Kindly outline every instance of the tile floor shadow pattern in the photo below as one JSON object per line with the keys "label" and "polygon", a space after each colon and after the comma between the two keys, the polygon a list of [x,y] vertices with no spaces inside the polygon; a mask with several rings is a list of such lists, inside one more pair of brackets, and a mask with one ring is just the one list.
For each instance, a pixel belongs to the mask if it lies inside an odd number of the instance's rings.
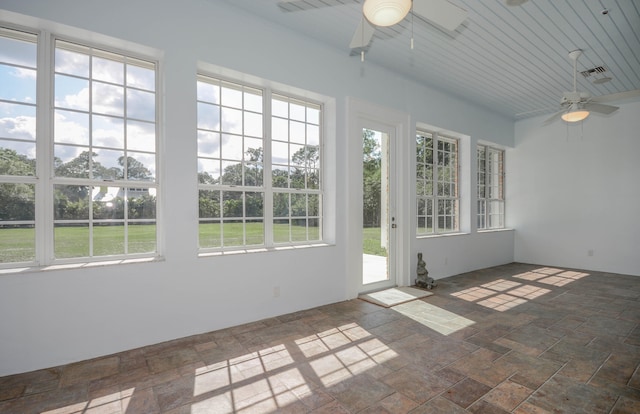
{"label": "tile floor shadow pattern", "polygon": [[[383,308],[357,299],[306,310],[227,329],[184,338],[82,362],[0,378],[0,413],[85,413],[89,414],[182,413],[486,413],[640,413],[640,281],[639,277],[513,263],[440,279],[432,297],[421,299],[429,307],[405,307],[404,312]],[[440,325],[452,322],[448,330],[430,328],[431,315]]]}

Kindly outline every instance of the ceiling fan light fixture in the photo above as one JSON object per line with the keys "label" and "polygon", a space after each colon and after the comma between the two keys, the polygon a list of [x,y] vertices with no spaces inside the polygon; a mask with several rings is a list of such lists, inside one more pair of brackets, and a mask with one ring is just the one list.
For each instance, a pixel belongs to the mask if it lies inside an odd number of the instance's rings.
{"label": "ceiling fan light fixture", "polygon": [[610,77],[601,77],[603,78],[598,78],[593,81],[592,83],[595,84],[603,84],[611,81],[613,79]]}
{"label": "ceiling fan light fixture", "polygon": [[404,19],[411,9],[412,1],[410,0],[365,0],[363,7],[363,13],[367,20],[374,25],[385,27],[394,25]]}
{"label": "ceiling fan light fixture", "polygon": [[572,123],[581,121],[585,119],[589,116],[590,112],[586,110],[580,109],[576,109],[578,110],[572,110],[566,113],[562,114],[561,118],[566,122]]}

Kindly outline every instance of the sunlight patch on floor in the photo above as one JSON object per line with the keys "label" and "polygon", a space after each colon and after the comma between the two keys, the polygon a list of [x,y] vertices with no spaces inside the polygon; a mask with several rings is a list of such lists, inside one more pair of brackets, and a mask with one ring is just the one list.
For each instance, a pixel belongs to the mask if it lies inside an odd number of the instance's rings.
{"label": "sunlight patch on floor", "polygon": [[493,296],[477,303],[481,305],[494,310],[501,311],[505,311],[513,308],[519,305],[527,302],[527,300],[506,294],[501,294]]}
{"label": "sunlight patch on floor", "polygon": [[129,388],[121,391],[108,394],[90,399],[86,401],[73,404],[41,413],[43,414],[84,414],[117,413],[126,413],[130,401],[136,388]]}
{"label": "sunlight patch on floor", "polygon": [[522,284],[517,282],[512,281],[508,281],[504,279],[498,279],[498,280],[488,283],[481,285],[482,287],[496,291],[506,291]]}
{"label": "sunlight patch on floor", "polygon": [[420,300],[413,301],[398,305],[391,308],[395,311],[420,323],[444,335],[449,335],[474,324],[476,322],[458,315],[454,313]]}
{"label": "sunlight patch on floor", "polygon": [[538,282],[560,287],[589,275],[588,273],[576,271],[572,271],[547,267],[541,268],[513,276],[515,278]]}
{"label": "sunlight patch on floor", "polygon": [[480,305],[498,311],[505,311],[511,309],[528,301],[539,297],[551,291],[550,289],[529,285],[525,285],[515,282],[507,282],[502,280],[485,284],[480,287],[474,287],[455,292],[450,295],[471,302],[475,302]]}
{"label": "sunlight patch on floor", "polygon": [[[551,289],[504,279],[499,279],[488,283],[451,293],[454,297],[478,304],[485,307],[502,312],[508,310],[549,293]],[[512,276],[520,280],[560,287],[589,275],[588,273],[558,269],[550,267],[545,267]]]}
{"label": "sunlight patch on floor", "polygon": [[[249,411],[274,412],[297,401],[301,397],[312,394],[315,385],[308,383],[303,373],[317,377],[317,383],[328,387],[363,373],[397,357],[397,353],[356,323],[350,323],[298,339],[289,344],[281,344],[195,369],[194,397],[200,397],[201,401],[193,404],[192,408],[197,411],[218,410],[212,412],[240,412]],[[233,385],[233,390],[225,389]]]}

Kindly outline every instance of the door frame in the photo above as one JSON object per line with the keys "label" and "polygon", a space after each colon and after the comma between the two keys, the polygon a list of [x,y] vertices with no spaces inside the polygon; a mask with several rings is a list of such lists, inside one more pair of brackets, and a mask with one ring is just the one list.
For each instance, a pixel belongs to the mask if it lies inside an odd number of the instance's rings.
{"label": "door frame", "polygon": [[[409,256],[410,226],[413,221],[410,216],[410,201],[414,198],[409,196],[410,181],[408,180],[411,163],[406,161],[411,159],[408,155],[409,144],[410,118],[408,114],[350,97],[347,100],[347,179],[347,269],[346,277],[348,297],[352,298],[363,292],[394,286],[405,286],[410,284],[411,276],[409,272],[410,257]],[[395,253],[393,258],[389,257],[389,280],[384,283],[362,284],[362,163],[362,128],[374,129],[389,133],[390,143],[393,147],[389,152],[396,158],[390,162],[395,163],[395,170],[388,184],[395,189],[395,243],[389,250]]]}

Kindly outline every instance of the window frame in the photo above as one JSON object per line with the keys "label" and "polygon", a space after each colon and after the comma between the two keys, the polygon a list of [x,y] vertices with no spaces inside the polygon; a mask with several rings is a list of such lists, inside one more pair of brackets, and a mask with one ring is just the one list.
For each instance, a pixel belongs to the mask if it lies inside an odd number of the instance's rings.
{"label": "window frame", "polygon": [[[440,132],[418,128],[415,133],[416,147],[414,158],[416,165],[416,173],[415,177],[416,189],[415,193],[416,199],[416,223],[414,228],[416,232],[416,237],[424,237],[460,233],[460,227],[460,144],[460,139]],[[431,140],[431,162],[423,156],[423,161],[417,160],[421,149],[418,139]],[[440,163],[440,153],[446,159],[445,154],[454,154],[455,166],[449,169],[448,180],[444,181],[442,175],[446,173],[445,165]],[[440,144],[455,145],[455,152],[450,152],[440,148]],[[420,190],[431,188],[431,194]],[[420,176],[421,170],[425,171],[426,176]],[[430,169],[430,180],[427,173]],[[439,225],[444,221],[445,226]],[[444,191],[447,185],[449,190]],[[448,218],[451,224],[447,225]],[[422,149],[430,149],[426,146]]]}
{"label": "window frame", "polygon": [[[477,218],[476,222],[478,231],[485,231],[496,230],[505,228],[505,162],[506,150],[491,145],[477,144]],[[497,172],[494,172],[494,166],[497,161]],[[492,155],[498,158],[495,163]],[[497,197],[490,196],[497,193]],[[494,224],[494,218],[497,224]]]}
{"label": "window frame", "polygon": [[[162,105],[160,90],[162,73],[161,52],[154,49],[80,29],[52,25],[29,18],[23,26],[1,21],[0,28],[28,33],[36,36],[37,57],[36,127],[36,174],[28,179],[35,185],[35,254],[32,260],[0,263],[0,269],[44,267],[54,265],[80,265],[93,262],[116,263],[127,263],[131,261],[154,260],[162,255],[161,185],[162,157],[160,144],[162,133],[161,123]],[[54,154],[56,97],[55,84],[55,58],[57,41],[78,45],[82,48],[99,51],[150,65],[153,71],[153,88],[154,116],[148,123],[153,125],[154,141],[154,151],[142,151],[153,156],[155,171],[153,182],[134,179],[98,179],[55,176]],[[124,207],[123,218],[112,222],[103,220],[103,224],[121,224],[123,228],[123,253],[95,255],[92,251],[88,256],[55,257],[55,238],[54,189],[55,185],[77,185],[90,187],[118,187],[122,192],[155,189],[154,233],[153,244],[148,251],[127,253],[128,225],[149,220],[127,217],[128,208]],[[126,104],[123,104],[122,124],[133,117],[127,114]],[[90,118],[95,112],[89,109],[85,113]],[[124,79],[123,90],[131,88]],[[99,221],[89,215],[89,220],[93,224]],[[8,177],[4,175],[0,181],[6,182]],[[30,28],[31,24],[41,29]],[[94,241],[91,236],[90,245]]]}
{"label": "window frame", "polygon": [[[88,203],[89,210],[87,219],[63,220],[53,217],[54,234],[53,247],[55,252],[57,238],[56,231],[57,224],[86,224],[88,228],[88,255],[68,258],[71,262],[83,259],[90,260],[103,260],[114,257],[122,258],[145,257],[154,256],[158,250],[157,233],[157,210],[159,182],[157,173],[153,174],[152,180],[134,179],[128,176],[130,166],[130,162],[140,162],[131,155],[153,157],[153,169],[158,170],[158,139],[159,131],[158,116],[159,104],[157,62],[144,60],[127,53],[111,50],[100,45],[88,45],[83,42],[71,41],[54,35],[52,50],[53,54],[52,71],[53,100],[51,108],[54,119],[59,111],[88,115],[89,124],[89,147],[57,141],[55,120],[51,130],[53,135],[49,142],[52,143],[54,157],[56,153],[56,146],[86,148],[91,153],[102,150],[122,153],[122,177],[94,177],[94,165],[100,165],[100,161],[94,161],[92,155],[89,159],[89,176],[80,178],[66,176],[57,174],[54,160],[50,160],[51,173],[49,186],[53,186],[53,209],[56,209],[55,198],[56,186],[81,186],[90,188]],[[56,99],[57,76],[64,76],[87,80],[90,88],[89,109],[81,110],[57,105]],[[123,226],[122,239],[123,252],[114,254],[96,254],[96,245],[99,238],[95,237],[96,228],[119,224]],[[78,53],[88,57],[90,61],[87,78],[56,71],[56,56],[58,50]],[[123,128],[122,149],[99,143],[94,128],[95,118],[101,118],[122,121]],[[112,114],[94,108],[99,105],[94,101],[96,85],[121,88],[123,97],[122,114]],[[146,224],[154,223],[156,230],[153,252],[129,252],[132,244],[130,226]],[[136,219],[130,216],[130,202],[139,188],[148,194],[156,193],[153,218]],[[153,93],[154,111],[152,119],[129,114],[129,94],[132,90],[137,93]],[[133,140],[134,133],[129,131],[130,122],[134,123],[152,125],[154,133],[153,151],[137,149],[129,143]],[[97,79],[93,73],[93,62],[97,59],[108,60],[122,64],[122,82],[101,79]],[[115,199],[122,198],[122,218],[110,218],[100,217],[100,207],[103,203],[97,199],[104,191],[106,187],[108,193],[116,191]],[[128,84],[129,71],[130,66],[151,70],[154,76],[152,90]],[[54,261],[62,261],[68,259],[56,257]]]}
{"label": "window frame", "polygon": [[[212,218],[202,217],[199,199],[199,210],[198,253],[202,256],[227,252],[250,251],[307,245],[324,245],[324,224],[326,220],[323,215],[324,192],[323,188],[324,164],[324,121],[325,103],[321,98],[304,96],[288,91],[286,87],[278,87],[261,80],[249,81],[233,76],[225,75],[200,68],[197,74],[197,82],[209,79],[214,82],[231,84],[244,88],[261,91],[262,95],[262,173],[262,186],[250,186],[244,185],[226,186],[222,184],[206,184],[197,179],[198,200],[202,191],[220,191],[261,192],[263,196],[262,217],[248,217],[244,215],[235,219],[244,222],[259,219],[263,222],[263,244],[246,244],[247,234],[246,227],[243,227],[243,245],[224,246],[222,231],[218,246],[202,246],[200,224]],[[317,124],[318,130],[318,180],[317,189],[308,189],[305,174],[305,188],[291,188],[289,176],[287,187],[274,186],[273,179],[274,165],[282,168],[283,164],[274,163],[272,147],[274,141],[284,144],[284,140],[277,140],[273,137],[272,125],[274,116],[273,105],[274,99],[302,104],[315,107],[319,114]],[[289,201],[293,195],[317,196],[318,200],[318,215],[293,215],[290,203],[287,217],[274,215],[274,194],[288,194]],[[289,220],[289,241],[275,241],[276,235],[274,229],[276,220]],[[296,220],[306,220],[305,232],[306,236],[304,240],[292,240],[291,223]],[[318,224],[317,239],[309,238],[309,220],[317,220]],[[198,152],[198,164],[202,158]],[[199,164],[198,167],[198,177],[201,173]],[[199,97],[196,97],[196,102],[200,103]],[[289,120],[292,118],[276,117]],[[197,127],[198,134],[202,128]],[[220,177],[224,174],[220,170]],[[220,220],[224,220],[221,213]],[[222,205],[218,208],[223,209]]]}
{"label": "window frame", "polygon": [[29,140],[1,136],[0,143],[8,142],[16,144],[31,143],[35,149],[36,155],[33,159],[35,167],[30,174],[22,174],[0,175],[0,186],[23,185],[33,187],[33,217],[28,219],[0,221],[3,226],[32,226],[33,230],[32,240],[30,244],[33,252],[30,256],[33,260],[27,260],[8,262],[0,262],[0,268],[13,267],[26,264],[31,265],[36,264],[38,260],[38,234],[40,230],[37,224],[37,210],[39,206],[36,195],[40,186],[40,177],[41,166],[37,156],[39,131],[37,131],[40,108],[38,104],[40,93],[38,74],[41,60],[39,54],[41,39],[40,34],[36,31],[10,25],[2,24],[0,28],[0,37],[32,43],[35,48],[35,67],[29,67],[23,64],[16,64],[2,61],[0,63],[5,66],[21,69],[35,70],[36,74],[35,89],[35,102],[30,103],[11,99],[0,99],[0,104],[19,107],[31,107],[34,112],[36,127],[35,139]]}
{"label": "window frame", "polygon": [[[269,128],[270,154],[269,172],[271,176],[270,185],[270,195],[273,205],[270,210],[273,234],[270,240],[273,246],[278,246],[302,244],[313,244],[323,242],[323,233],[322,229],[323,219],[322,212],[323,190],[323,120],[324,106],[320,103],[275,91],[270,91],[271,98],[269,102],[271,112],[270,120],[272,124],[274,118],[286,119],[289,123],[293,122],[304,123],[305,129],[305,142],[302,146],[303,153],[300,155],[308,154],[305,149],[314,145],[308,144],[309,134],[309,125],[318,127],[317,140],[317,164],[311,168],[306,162],[310,160],[305,159],[305,164],[299,165],[292,163],[294,154],[291,153],[296,144],[289,133],[287,141],[273,138],[273,125]],[[273,182],[273,176],[274,165],[284,166],[284,164],[275,164],[273,157],[273,142],[278,142],[282,144],[288,143],[288,151],[290,155],[286,166],[290,169],[303,169],[304,187],[292,186],[291,173],[289,173],[288,187],[276,187]],[[276,219],[274,211],[275,207],[274,194],[288,194],[288,216],[280,216]],[[289,236],[287,241],[277,241],[274,229],[276,220],[288,221]],[[287,118],[280,116],[274,115],[272,105],[275,99],[282,101],[287,100],[289,107],[289,113]],[[304,106],[305,110],[305,121],[299,121],[292,118],[291,111],[291,105]],[[294,197],[303,195],[305,200],[305,214],[296,214],[293,201]],[[294,236],[293,223],[305,221],[305,232],[306,236],[303,240],[298,236]],[[309,214],[311,198],[316,198],[316,214]],[[316,123],[309,120],[309,111],[318,111],[318,117]],[[308,171],[316,171],[316,189],[309,185],[313,181]],[[311,228],[317,228],[317,238],[310,238]],[[317,226],[310,226],[311,221],[317,222]]]}

